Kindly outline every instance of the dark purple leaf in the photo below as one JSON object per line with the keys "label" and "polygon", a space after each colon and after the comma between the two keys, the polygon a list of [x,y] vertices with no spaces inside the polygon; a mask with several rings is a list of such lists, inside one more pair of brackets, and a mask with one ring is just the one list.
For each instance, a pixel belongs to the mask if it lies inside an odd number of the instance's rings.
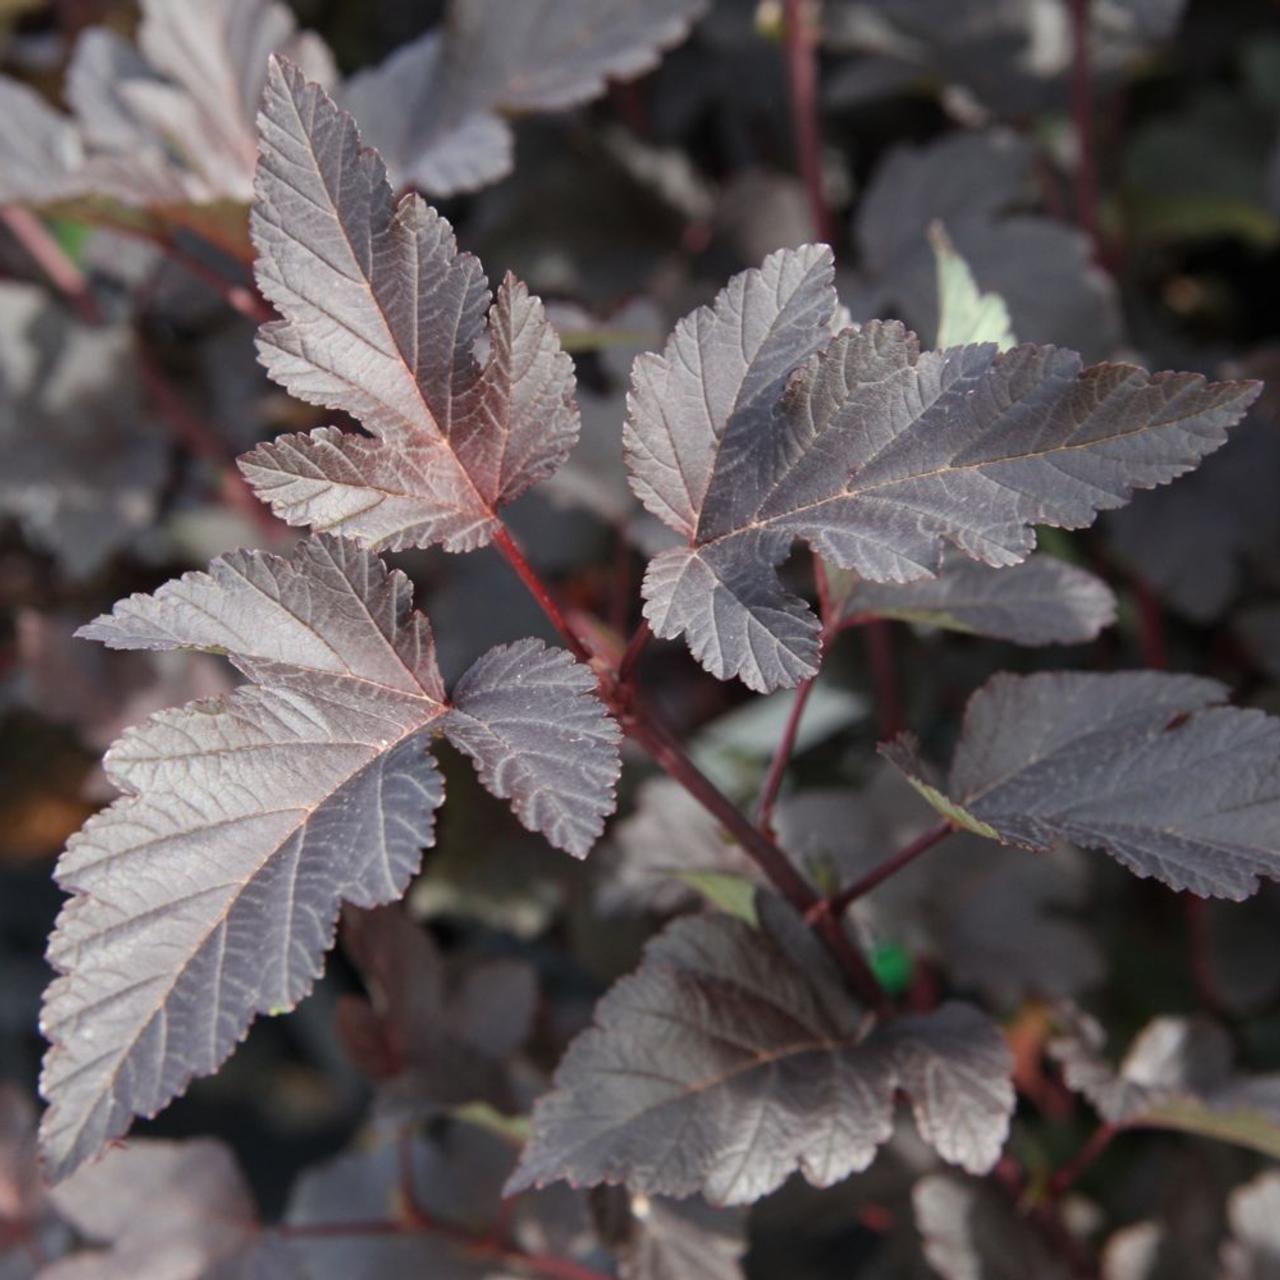
{"label": "dark purple leaf", "polygon": [[165,708],[226,693],[234,686],[221,663],[210,656],[193,653],[108,654],[75,638],[76,623],[64,614],[44,614],[22,609],[17,615],[15,629],[20,671],[18,695],[23,704],[54,722],[74,725],[85,744],[100,754],[131,725]]}
{"label": "dark purple leaf", "polygon": [[621,734],[615,722],[604,714],[596,695],[594,673],[562,649],[547,649],[539,640],[528,640],[490,650],[459,679],[452,692],[453,707],[442,728],[451,742],[474,760],[482,782],[494,795],[511,800],[515,813],[528,829],[542,832],[552,844],[584,858],[604,829],[604,820],[615,808],[615,786],[620,772],[619,745]]}
{"label": "dark purple leaf", "polygon": [[871,273],[879,277],[893,273],[895,264],[905,255],[928,254],[927,231],[935,221],[949,229],[974,220],[993,220],[1024,200],[1029,190],[1035,155],[1033,144],[1009,130],[994,129],[982,132],[960,131],[947,135],[927,147],[897,149],[882,163],[858,208],[857,235]]}
{"label": "dark purple leaf", "polygon": [[1259,877],[1280,878],[1280,854],[1276,834],[1280,814],[1280,723],[1259,711],[1219,706],[1227,691],[1214,681],[1154,672],[1109,674],[1048,673],[1026,677],[998,675],[971,699],[944,794],[927,780],[910,744],[900,741],[886,752],[943,812],[987,837],[1044,851],[1063,841],[1105,850],[1133,873],[1206,897],[1245,898],[1257,889]]}
{"label": "dark purple leaf", "polygon": [[696,901],[697,895],[685,877],[702,874],[732,875],[754,880],[758,874],[755,865],[712,816],[678,784],[667,778],[655,778],[644,781],[635,796],[635,811],[611,829],[609,845],[593,863],[600,876],[596,902],[606,915],[627,910],[674,911]]}
{"label": "dark purple leaf", "polygon": [[[951,835],[939,850],[903,869],[853,906],[849,917],[869,947],[892,946],[937,962],[953,983],[977,990],[996,1005],[1012,1009],[1029,996],[1054,998],[1078,994],[1096,984],[1104,972],[1100,951],[1089,932],[1071,916],[1089,894],[1089,862],[1079,850],[1061,849],[1036,857],[963,832]],[[728,910],[762,880],[757,867],[706,812],[675,783],[661,778],[645,782],[636,796],[636,812],[613,826],[609,843],[594,856],[599,910],[609,914],[630,911],[676,912],[696,904],[702,894]],[[819,892],[855,882],[937,822],[935,812],[896,771],[886,766],[867,785],[809,789],[783,798],[774,817],[779,842]]]}
{"label": "dark purple leaf", "polygon": [[74,123],[53,108],[33,89],[15,80],[0,79],[0,199],[6,202],[19,202],[56,198],[76,192],[73,176],[84,165],[84,145]]}
{"label": "dark purple leaf", "polygon": [[[442,543],[452,552],[487,544],[497,529],[496,511],[560,466],[578,436],[578,414],[573,399],[573,368],[538,301],[508,275],[485,321],[491,297],[479,261],[457,251],[451,227],[415,195],[396,205],[378,155],[363,149],[353,121],[295,67],[273,61],[260,119],[262,152],[252,221],[259,285],[284,318],[261,329],[260,353],[273,378],[301,400],[352,413],[374,438],[328,429],[278,439],[248,454],[240,464],[251,483],[284,520],[352,536],[370,546],[396,548]],[[481,362],[475,350],[483,341],[489,351]]]}
{"label": "dark purple leaf", "polygon": [[695,657],[720,679],[736,676],[758,691],[795,684],[817,671],[819,622],[800,599],[785,590],[775,570],[798,538],[839,566],[876,581],[907,582],[938,573],[945,543],[993,567],[1017,564],[1034,549],[1034,524],[1082,528],[1101,510],[1121,505],[1138,489],[1169,482],[1220,445],[1260,390],[1256,383],[1207,384],[1196,374],[1150,374],[1127,364],[1084,367],[1071,351],[1026,345],[999,355],[991,344],[921,354],[914,336],[897,323],[874,322],[826,341],[834,311],[829,250],[812,247],[779,253],[730,282],[714,304],[683,319],[662,355],[638,358],[625,440],[633,488],[646,506],[687,542],[652,559],[644,581],[645,613],[658,637],[685,636]]}
{"label": "dark purple leaf", "polygon": [[563,1179],[574,1185],[622,1182],[635,1192],[684,1196],[698,1191],[714,1203],[746,1204],[770,1192],[798,1168],[813,1185],[826,1186],[868,1166],[892,1129],[895,1090],[909,1093],[921,1134],[944,1158],[978,1172],[992,1166],[1003,1144],[1013,1103],[1006,1048],[997,1028],[973,1007],[945,1004],[935,1014],[905,1017],[867,1033],[866,1016],[807,946],[812,937],[799,923],[783,927],[772,908],[768,934],[723,914],[678,920],[648,945],[640,970],[617,984],[597,1006],[595,1025],[574,1040],[556,1075],[556,1088],[534,1108],[533,1136],[508,1187],[509,1193]]}
{"label": "dark purple leaf", "polygon": [[354,76],[343,88],[342,100],[355,116],[366,139],[381,151],[397,186],[411,184],[439,197],[478,188],[505,175],[512,167],[513,139],[504,114],[561,110],[600,95],[608,78],[632,78],[655,67],[662,50],[680,42],[707,6],[707,0],[530,0],[513,7],[501,0],[452,0],[444,25],[396,51],[379,66]]}
{"label": "dark purple leaf", "polygon": [[[72,894],[50,942],[49,958],[62,974],[46,998],[43,1026],[54,1046],[46,1060],[44,1148],[53,1175],[60,1178],[128,1126],[130,1114],[155,1114],[195,1076],[216,1070],[258,1014],[291,1008],[309,990],[332,938],[340,904],[373,907],[401,896],[433,836],[434,811],[443,800],[443,783],[426,746],[450,715],[428,621],[412,610],[409,580],[351,543],[323,536],[300,544],[288,558],[236,551],[148,596],[133,596],[79,633],[117,648],[196,648],[225,653],[251,683],[229,696],[158,714],[126,734],[107,755],[107,774],[126,794],[73,838],[58,866],[57,881]],[[591,677],[539,648],[532,669],[512,670],[513,690],[490,690],[489,731],[504,742],[502,758],[481,761],[541,821],[545,811],[525,788],[545,766],[522,759],[529,742],[502,725],[502,707],[545,718],[535,742],[566,732],[582,779],[607,779],[592,814],[610,798],[617,767],[616,735],[590,690]],[[585,840],[585,818],[575,827],[546,819],[549,839]],[[553,673],[530,702],[519,686],[539,670]],[[490,671],[510,654],[499,651],[480,661]],[[583,791],[569,808],[574,813],[592,797]],[[474,714],[467,728],[485,741]]]}
{"label": "dark purple leaf", "polygon": [[211,649],[225,652],[252,683],[222,698],[159,714],[125,734],[106,757],[109,776],[126,794],[74,836],[58,865],[57,880],[71,895],[50,942],[49,959],[63,973],[46,996],[42,1025],[53,1046],[46,1060],[43,1089],[50,1101],[41,1142],[52,1177],[61,1178],[128,1126],[131,1114],[155,1114],[196,1075],[212,1072],[227,1057],[256,1014],[291,1008],[309,990],[332,938],[341,901],[370,907],[400,896],[433,838],[433,815],[443,798],[442,781],[425,747],[447,709],[427,619],[412,611],[409,581],[350,544],[326,539],[301,544],[288,559],[237,551],[147,596],[133,596],[80,633],[115,647]]}
{"label": "dark purple leaf", "polygon": [[[290,1242],[290,1249],[301,1262],[308,1280],[379,1280],[393,1276],[439,1277],[443,1280],[507,1280],[485,1260],[467,1258],[439,1234],[424,1232],[368,1238],[359,1235],[309,1238],[304,1235]],[[285,1220],[291,1227],[335,1227],[349,1222],[386,1221],[402,1207],[402,1160],[398,1142],[385,1140],[372,1146],[367,1140],[349,1152],[309,1168],[292,1190]],[[415,1139],[409,1152],[418,1197],[443,1178],[472,1199],[471,1216],[486,1209],[494,1181],[485,1168],[443,1162],[434,1147]]]}
{"label": "dark purple leaf", "polygon": [[730,240],[740,261],[755,262],[782,248],[799,248],[813,239],[813,216],[803,181],[791,173],[760,167],[751,167],[739,171],[721,190],[714,209],[715,223]]}
{"label": "dark purple leaf", "polygon": [[[646,615],[661,638],[687,634],[693,654],[718,677],[740,675],[750,687],[762,690],[795,683],[815,670],[818,624],[803,604],[771,585],[773,560],[781,559],[790,540],[758,535],[734,541],[734,563],[705,565],[696,552],[705,511],[720,469],[737,470],[769,445],[769,424],[787,380],[794,369],[828,342],[836,311],[831,252],[820,246],[771,254],[760,270],[741,273],[721,292],[714,307],[703,308],[681,321],[662,355],[642,355],[635,363],[630,411],[624,438],[632,487],[646,508],[689,542],[654,558],[645,579]],[[734,453],[747,456],[735,466]]]}

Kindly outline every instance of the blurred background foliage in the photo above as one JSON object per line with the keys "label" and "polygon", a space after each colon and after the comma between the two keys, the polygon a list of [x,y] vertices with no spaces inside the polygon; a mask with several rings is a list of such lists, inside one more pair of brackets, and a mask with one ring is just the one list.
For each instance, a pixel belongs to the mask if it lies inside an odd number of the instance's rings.
{"label": "blurred background foliage", "polygon": [[[1064,0],[828,0],[814,8],[820,27],[821,181],[851,316],[901,316],[931,341],[939,318],[926,226],[940,218],[982,288],[1004,296],[1016,336],[1163,367],[1266,377],[1280,361],[1280,6],[1259,0],[1093,0],[1090,52],[1095,198],[1082,188],[1073,107],[1072,7]],[[111,653],[71,639],[72,629],[132,590],[146,590],[234,545],[286,546],[293,536],[252,503],[231,463],[252,442],[323,421],[267,383],[254,359],[244,263],[176,219],[151,239],[112,228],[100,205],[70,201],[41,222],[85,283],[89,312],[59,295],[28,238],[0,222],[0,1075],[34,1091],[44,942],[59,904],[49,871],[66,838],[111,794],[98,759],[117,731],[155,709],[226,689],[228,672],[212,658]],[[735,271],[816,235],[811,195],[797,174],[780,3],[720,0],[655,70],[573,111],[517,118],[514,171],[486,188],[437,202],[494,279],[512,268],[548,299],[577,363],[585,438],[567,470],[512,511],[513,524],[574,605],[602,617],[618,641],[633,623],[641,554],[657,535],[627,493],[619,446],[629,363]],[[1025,1096],[1013,1148],[1034,1176],[1061,1166],[1092,1130],[1093,1112],[1067,1091],[1046,1055],[1050,1001],[1080,997],[1106,1024],[1113,1059],[1155,1014],[1208,1014],[1228,1026],[1243,1070],[1280,1071],[1280,895],[1270,886],[1247,904],[1192,903],[1070,850],[1050,866],[964,838],[868,902],[862,922],[886,986],[926,1005],[944,990],[977,991],[1007,1018]],[[1280,708],[1280,401],[1273,392],[1203,469],[1078,535],[1045,534],[1046,553],[1105,574],[1121,599],[1119,625],[1089,645],[1035,649],[903,623],[893,626],[900,717],[944,758],[967,696],[994,670],[1163,665],[1225,679],[1241,703]],[[704,902],[741,907],[723,839],[663,783],[630,769],[611,836],[586,865],[548,851],[446,755],[451,805],[407,907],[450,966],[517,965],[493,999],[530,1004],[511,1089],[526,1100],[611,979],[630,968],[658,919]],[[139,1133],[219,1136],[234,1148],[266,1216],[281,1213],[302,1170],[343,1150],[368,1116],[372,1080],[335,1028],[370,976],[337,952],[318,991],[289,1017],[261,1020],[231,1062]],[[1081,1231],[1107,1239],[1108,1276],[1210,1276],[1232,1231],[1227,1195],[1261,1168],[1261,1157],[1237,1147],[1162,1134],[1116,1142],[1085,1179]],[[917,818],[871,762],[878,729],[872,656],[859,634],[843,640],[808,711],[780,825],[789,851],[841,876],[891,851]],[[929,1275],[906,1196],[928,1161],[904,1140],[867,1174],[825,1194],[793,1185],[752,1211],[748,1274],[797,1278]],[[644,677],[725,789],[750,804],[787,711],[787,697],[750,701],[701,675],[681,648],[663,645],[648,658]],[[447,676],[491,643],[547,633],[540,616],[489,550],[464,559],[433,552],[397,556],[438,627]],[[130,37],[139,14],[124,0],[2,0],[1,69],[57,104],[75,38],[96,24]],[[326,38],[343,74],[369,66],[440,21],[444,5],[423,0],[296,0],[298,21]],[[243,246],[244,207],[204,211]],[[1027,1262],[955,1275],[1049,1275]],[[941,1182],[930,1189],[937,1213],[957,1212]]]}

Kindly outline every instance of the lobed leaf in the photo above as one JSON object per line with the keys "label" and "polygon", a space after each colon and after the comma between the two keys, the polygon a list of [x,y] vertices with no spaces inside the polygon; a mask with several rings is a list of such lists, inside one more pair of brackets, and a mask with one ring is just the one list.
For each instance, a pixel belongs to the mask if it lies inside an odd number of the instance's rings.
{"label": "lobed leaf", "polygon": [[1254,383],[1207,384],[1196,374],[1150,374],[1130,365],[1101,365],[1086,369],[1071,351],[1025,345],[1001,354],[990,343],[921,354],[915,337],[897,323],[872,322],[827,340],[835,309],[829,250],[810,247],[778,253],[731,281],[712,306],[685,317],[662,354],[637,359],[625,439],[632,487],[645,506],[686,541],[651,560],[644,582],[645,613],[658,637],[685,636],[694,656],[712,673],[762,691],[797,683],[817,671],[819,621],[778,578],[777,568],[798,538],[840,567],[877,582],[909,582],[940,571],[944,543],[992,567],[1015,565],[1033,550],[1036,523],[1078,529],[1141,489],[1169,482],[1220,445],[1260,390]]}
{"label": "lobed leaf", "polygon": [[355,75],[343,88],[343,101],[357,118],[367,139],[382,152],[398,185],[411,184],[440,197],[471,190],[503,177],[512,167],[513,137],[505,113],[561,110],[596,97],[604,90],[606,78],[632,78],[654,67],[662,50],[683,41],[692,22],[707,8],[707,0],[528,0],[514,7],[502,0],[452,0],[444,25],[396,51],[379,66]]}
{"label": "lobed leaf", "polygon": [[447,711],[427,619],[411,612],[409,582],[347,543],[324,540],[303,544],[287,559],[238,551],[147,596],[133,596],[80,633],[119,648],[222,649],[253,683],[219,699],[161,713],[126,733],[106,757],[107,773],[126,794],[74,836],[55,871],[59,884],[71,894],[50,941],[49,959],[62,974],[46,995],[42,1026],[52,1043],[41,1086],[51,1105],[42,1127],[42,1145],[51,1176],[61,1178],[126,1128],[133,1113],[153,1114],[180,1092],[193,1075],[210,1073],[226,1058],[255,1015],[293,1006],[309,990],[330,944],[341,901],[371,906],[400,896],[433,837],[433,813],[443,799],[443,783],[425,747],[432,727]]}
{"label": "lobed leaf", "polygon": [[526,828],[544,833],[553,844],[583,858],[603,832],[604,820],[614,810],[614,789],[620,773],[618,747],[622,734],[613,720],[601,716],[593,673],[564,650],[548,649],[537,640],[493,648],[463,675],[453,690],[453,707],[443,727],[450,741],[474,760],[483,784],[497,796],[508,799]]}
{"label": "lobed leaf", "polygon": [[[735,543],[730,563],[705,563],[697,553],[704,508],[740,471],[748,482],[752,456],[770,446],[769,422],[791,371],[826,344],[837,312],[831,251],[818,245],[769,255],[761,269],[737,275],[714,302],[683,319],[661,355],[644,354],[636,360],[624,440],[631,487],[647,509],[687,540],[687,546],[660,553],[651,562],[644,582],[645,612],[656,634],[667,639],[684,633],[696,658],[718,677],[740,675],[749,686],[762,691],[797,682],[814,669],[819,624],[800,601],[785,596],[771,583],[773,562],[781,558],[786,546],[764,534]],[[731,473],[716,484],[719,470]]]}
{"label": "lobed leaf", "polygon": [[867,1033],[863,1014],[806,944],[811,940],[804,926],[779,918],[778,903],[762,901],[763,933],[736,918],[720,915],[679,919],[648,945],[639,971],[621,981],[597,1004],[595,1025],[573,1041],[556,1074],[555,1089],[535,1106],[532,1138],[508,1186],[508,1194],[564,1178],[574,1185],[623,1182],[633,1192],[686,1196],[698,1191],[714,1203],[745,1204],[766,1195],[798,1169],[815,1186],[828,1186],[867,1166],[892,1130],[895,1089],[909,1094],[921,1134],[945,1159],[980,1172],[998,1158],[1013,1105],[1007,1051],[998,1029],[971,1006],[951,1003],[928,1015],[905,1017]]}
{"label": "lobed leaf", "polygon": [[284,318],[261,329],[258,349],[271,376],[298,399],[353,414],[374,438],[327,428],[262,445],[241,459],[241,469],[262,498],[286,521],[350,536],[368,546],[397,549],[441,544],[453,552],[486,545],[497,530],[496,511],[561,465],[578,436],[579,420],[573,397],[573,367],[538,301],[511,275],[504,280],[493,303],[479,261],[457,250],[451,226],[415,194],[396,204],[380,158],[362,147],[354,122],[295,67],[273,59],[260,116],[261,150],[252,223],[260,288]]}
{"label": "lobed leaf", "polygon": [[[89,822],[69,844],[55,875],[70,894],[50,943],[49,958],[61,974],[47,994],[42,1023],[51,1045],[42,1086],[51,1103],[43,1127],[43,1149],[52,1176],[60,1179],[128,1125],[131,1114],[155,1114],[196,1075],[211,1072],[227,1057],[256,1014],[291,1008],[309,990],[332,938],[340,904],[372,907],[401,896],[433,836],[434,811],[443,800],[443,782],[426,747],[450,715],[427,618],[412,610],[409,581],[351,543],[323,536],[301,544],[288,558],[236,551],[148,596],[133,596],[80,632],[118,648],[197,648],[224,652],[251,683],[221,698],[158,714],[126,734],[107,755],[107,770],[126,795]],[[590,741],[608,757],[592,777],[607,778],[605,794],[580,800],[603,809],[616,773],[616,744],[601,707],[567,675],[564,700],[545,692],[534,712],[578,724],[581,755]],[[509,768],[520,773],[519,744],[512,744]]]}
{"label": "lobed leaf", "polygon": [[54,722],[75,725],[86,744],[102,752],[124,729],[158,710],[229,692],[234,683],[221,663],[209,655],[185,652],[164,653],[154,652],[128,656],[109,654],[82,644],[76,636],[77,622],[69,612],[42,613],[32,609],[21,609],[15,617],[15,640],[22,676],[17,692],[19,699]]}
{"label": "lobed leaf", "polygon": [[938,808],[989,837],[1035,849],[1047,849],[1062,841],[1104,850],[1132,872],[1202,896],[1242,899],[1257,890],[1259,877],[1280,878],[1280,852],[1276,837],[1280,802],[1280,723],[1259,711],[1217,706],[1227,691],[1214,681],[1152,672],[1110,674],[1048,673],[1025,677],[997,675],[970,700],[945,795],[928,785],[911,745],[901,740],[885,752]]}
{"label": "lobed leaf", "polygon": [[1092,574],[1046,555],[1034,554],[1021,564],[995,569],[956,556],[948,557],[937,577],[904,584],[861,582],[837,569],[828,575],[843,625],[853,625],[876,618],[887,618],[1031,645],[1082,643],[1093,639],[1116,619],[1116,598],[1106,583]]}

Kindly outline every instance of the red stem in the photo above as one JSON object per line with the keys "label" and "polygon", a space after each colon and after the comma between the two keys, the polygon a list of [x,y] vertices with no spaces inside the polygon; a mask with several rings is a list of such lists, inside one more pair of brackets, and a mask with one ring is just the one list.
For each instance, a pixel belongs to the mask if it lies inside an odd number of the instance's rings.
{"label": "red stem", "polygon": [[589,650],[575,633],[548,588],[522,554],[505,526],[501,526],[493,541],[578,659],[597,668],[599,693],[623,729],[675,780],[719,821],[763,871],[772,884],[800,915],[808,917],[812,911],[811,926],[826,946],[860,1000],[880,1015],[889,1013],[889,1001],[866,961],[837,919],[820,910],[822,900],[772,839],[753,825],[689,757],[673,734],[636,703],[633,683],[621,683],[617,671],[600,671]]}
{"label": "red stem", "polygon": [[542,609],[576,658],[587,664],[591,664],[593,655],[572,627],[549,588],[529,563],[505,525],[500,524],[494,538],[494,545],[503,556]]}
{"label": "red stem", "polygon": [[951,822],[944,820],[927,830],[858,880],[830,898],[827,904],[829,911],[838,918],[852,904],[949,836],[956,829]]}
{"label": "red stem", "polygon": [[826,198],[823,174],[817,83],[816,34],[809,0],[785,0],[784,11],[785,44],[790,90],[790,101],[793,135],[800,168],[808,196],[815,233],[824,243],[834,243],[834,222]]}
{"label": "red stem", "polygon": [[[776,804],[788,765],[793,754],[804,712],[817,679],[816,674],[799,684],[782,736],[776,749],[764,781],[758,806],[757,823],[761,830],[772,839],[774,835],[773,820]],[[833,617],[829,580],[825,564],[816,552],[812,557],[812,566],[822,628],[819,644],[820,664],[831,640],[838,630],[838,624]]]}
{"label": "red stem", "polygon": [[40,217],[28,209],[16,206],[0,208],[0,219],[58,291],[71,303],[82,320],[91,325],[101,324],[102,316],[83,272],[64,250]]}
{"label": "red stem", "polygon": [[[100,324],[102,317],[82,271],[68,256],[40,218],[32,211],[21,207],[10,206],[0,210],[0,218],[57,288],[70,300],[87,323]],[[171,260],[207,285],[236,311],[259,323],[277,318],[274,310],[253,287],[228,281],[199,258],[178,245],[170,235],[132,225],[107,222],[102,225],[115,232],[155,245]],[[213,246],[224,252],[223,246]]]}
{"label": "red stem", "polygon": [[755,827],[693,762],[667,730],[635,710],[622,718],[625,729],[649,755],[711,813],[759,866],[776,889],[799,914],[805,917],[832,955],[860,1000],[882,1016],[890,1010],[886,995],[866,961],[838,920],[821,910],[823,901],[774,842]]}
{"label": "red stem", "polygon": [[758,806],[757,825],[770,838],[774,837],[773,818],[782,783],[794,751],[802,718],[809,699],[817,681],[817,675],[806,679],[797,688],[787,720],[764,781]]}
{"label": "red stem", "polygon": [[1162,610],[1159,600],[1148,583],[1137,577],[1132,580],[1138,611],[1139,642],[1144,665],[1155,670],[1166,670],[1169,665]]}
{"label": "red stem", "polygon": [[903,730],[904,722],[898,690],[892,628],[889,622],[878,619],[866,623],[864,627],[881,739],[893,739]]}
{"label": "red stem", "polygon": [[1201,1003],[1209,1013],[1221,1017],[1224,1011],[1224,1002],[1221,995],[1214,966],[1212,941],[1209,928],[1209,901],[1189,893],[1183,894],[1188,953],[1188,964],[1194,988]]}
{"label": "red stem", "polygon": [[1089,43],[1090,25],[1090,0],[1070,0],[1073,47],[1071,90],[1071,104],[1078,149],[1076,172],[1076,216],[1079,227],[1090,237],[1097,261],[1105,260],[1098,219],[1098,182],[1097,178],[1093,91]]}
{"label": "red stem", "polygon": [[643,620],[639,625],[629,641],[617,668],[617,681],[622,684],[629,684],[633,679],[635,670],[652,637],[652,632],[648,620]]}
{"label": "red stem", "polygon": [[1048,1195],[1055,1199],[1065,1194],[1109,1146],[1121,1129],[1111,1123],[1102,1123],[1094,1131],[1076,1156],[1054,1174],[1048,1185]]}

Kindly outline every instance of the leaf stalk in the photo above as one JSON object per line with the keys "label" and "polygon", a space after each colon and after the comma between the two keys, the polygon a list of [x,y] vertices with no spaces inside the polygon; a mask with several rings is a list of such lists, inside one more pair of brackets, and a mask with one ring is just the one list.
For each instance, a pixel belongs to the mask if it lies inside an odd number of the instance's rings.
{"label": "leaf stalk", "polygon": [[822,167],[822,148],[819,121],[817,82],[817,34],[810,0],[784,0],[784,33],[793,135],[800,168],[808,197],[815,233],[821,241],[831,245],[834,239],[834,221],[826,196]]}
{"label": "leaf stalk", "polygon": [[827,904],[830,911],[838,919],[851,904],[867,894],[939,843],[955,831],[955,826],[949,820],[944,820],[929,828],[901,849],[853,883],[830,898]]}

